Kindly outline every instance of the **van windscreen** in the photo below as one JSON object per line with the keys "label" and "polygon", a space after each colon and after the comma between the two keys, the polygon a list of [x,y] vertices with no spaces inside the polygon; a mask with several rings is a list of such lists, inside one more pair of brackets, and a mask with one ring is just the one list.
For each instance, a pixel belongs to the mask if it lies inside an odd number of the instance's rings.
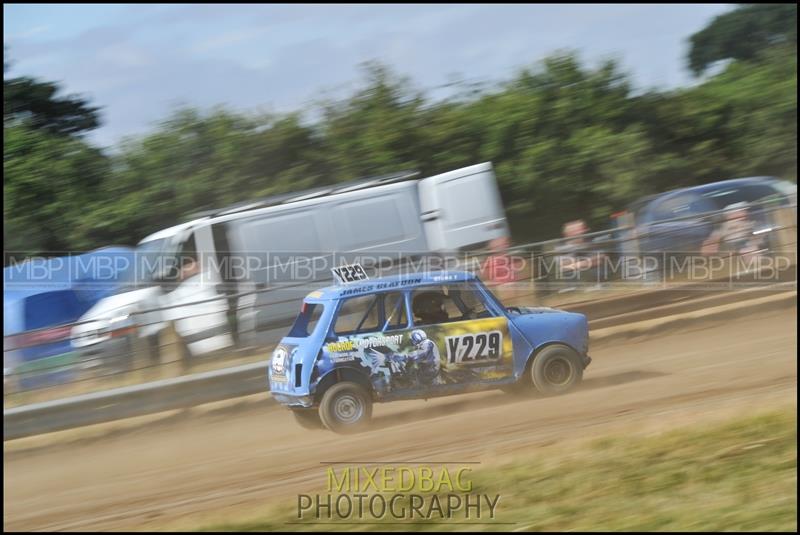
{"label": "van windscreen", "polygon": [[302,302],[301,311],[296,319],[290,332],[289,337],[303,338],[311,335],[314,331],[324,308],[324,304]]}

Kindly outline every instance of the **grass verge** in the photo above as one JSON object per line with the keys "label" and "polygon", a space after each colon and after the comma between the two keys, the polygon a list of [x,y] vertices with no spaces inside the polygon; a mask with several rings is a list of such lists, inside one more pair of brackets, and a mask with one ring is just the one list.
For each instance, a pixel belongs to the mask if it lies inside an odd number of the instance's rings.
{"label": "grass verge", "polygon": [[630,438],[615,436],[585,442],[569,447],[549,447],[538,450],[536,454],[478,466],[473,473],[473,493],[501,494],[495,521],[505,524],[341,524],[288,524],[296,519],[296,500],[290,500],[273,506],[252,519],[228,519],[207,523],[200,530],[229,531],[272,531],[279,530],[326,531],[393,530],[438,531],[480,530],[487,531],[564,531],[568,530],[697,531],[797,531],[796,411],[789,409],[710,426],[679,429],[656,436]]}

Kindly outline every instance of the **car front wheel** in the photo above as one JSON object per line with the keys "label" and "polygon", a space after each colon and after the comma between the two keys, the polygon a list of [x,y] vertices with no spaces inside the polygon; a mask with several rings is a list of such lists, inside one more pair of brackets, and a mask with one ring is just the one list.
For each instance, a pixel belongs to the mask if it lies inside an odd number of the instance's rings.
{"label": "car front wheel", "polygon": [[563,345],[553,345],[545,348],[535,357],[531,367],[531,375],[534,386],[542,395],[557,395],[569,391],[581,382],[583,373],[583,366],[580,356],[572,349]]}
{"label": "car front wheel", "polygon": [[322,397],[319,408],[319,415],[322,422],[329,430],[339,433],[346,433],[358,431],[367,427],[372,413],[372,399],[366,389],[354,382],[343,382],[334,385],[327,390]]}

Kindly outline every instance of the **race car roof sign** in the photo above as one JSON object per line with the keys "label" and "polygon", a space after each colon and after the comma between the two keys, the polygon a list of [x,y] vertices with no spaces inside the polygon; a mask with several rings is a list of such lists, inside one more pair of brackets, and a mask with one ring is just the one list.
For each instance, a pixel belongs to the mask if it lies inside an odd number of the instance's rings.
{"label": "race car roof sign", "polygon": [[353,264],[351,265],[344,265],[336,268],[332,268],[331,270],[338,284],[349,284],[368,280],[367,274],[363,267],[359,264]]}

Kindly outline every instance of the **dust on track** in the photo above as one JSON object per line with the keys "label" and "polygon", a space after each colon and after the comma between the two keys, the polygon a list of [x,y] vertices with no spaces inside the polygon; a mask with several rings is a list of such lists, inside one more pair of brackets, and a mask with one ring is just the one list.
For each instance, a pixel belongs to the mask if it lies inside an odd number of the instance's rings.
{"label": "dust on track", "polygon": [[517,398],[496,392],[376,405],[373,430],[358,435],[341,436],[323,431],[305,431],[295,424],[289,412],[253,402],[237,410],[223,410],[185,418],[172,418],[102,437],[24,449],[12,442],[4,444],[4,528],[8,530],[94,530],[157,529],[214,512],[257,511],[271,502],[311,492],[324,483],[323,461],[424,461],[453,462],[476,461],[486,464],[523,451],[532,452],[546,445],[614,433],[650,433],[700,421],[725,418],[771,407],[796,403],[797,367],[796,307],[722,323],[700,323],[688,329],[653,338],[610,344],[592,349],[593,362],[579,391],[555,398]]}

